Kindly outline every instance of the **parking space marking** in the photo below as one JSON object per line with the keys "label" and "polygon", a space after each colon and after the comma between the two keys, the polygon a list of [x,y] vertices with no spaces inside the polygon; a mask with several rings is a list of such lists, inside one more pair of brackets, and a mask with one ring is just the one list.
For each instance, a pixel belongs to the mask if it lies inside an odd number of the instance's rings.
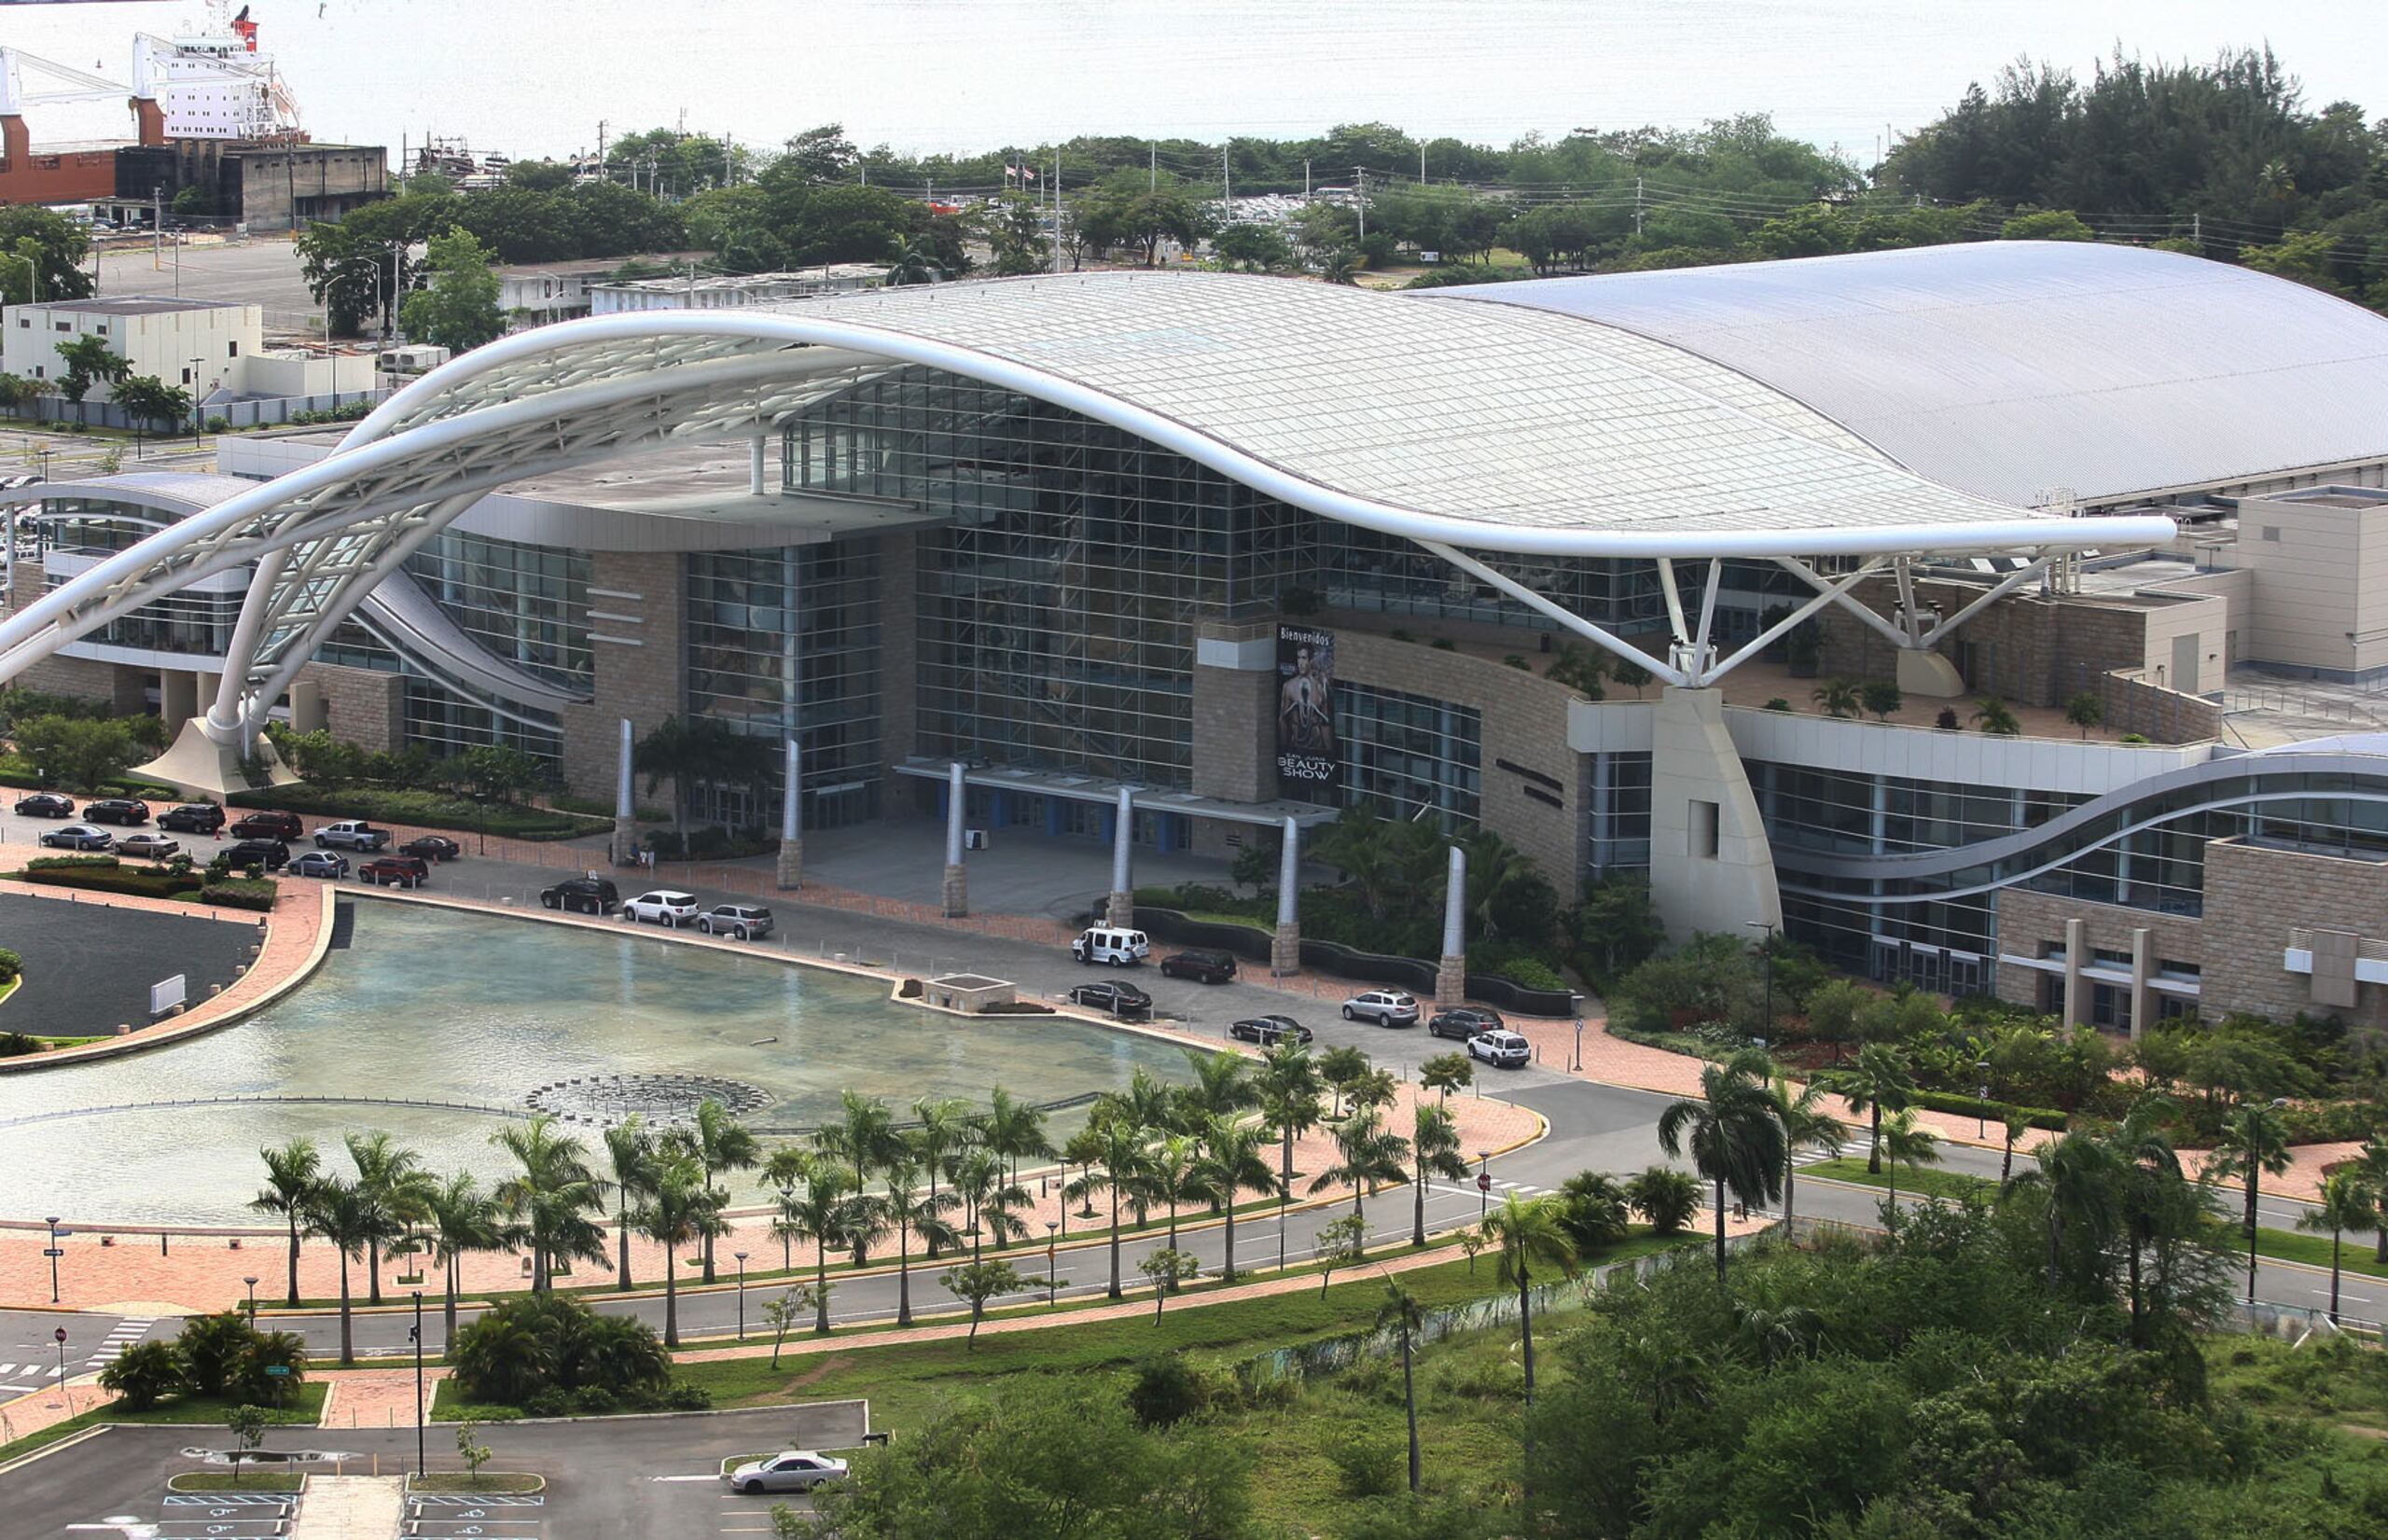
{"label": "parking space marking", "polygon": [[541,1540],[545,1533],[545,1494],[459,1494],[423,1493],[409,1495],[404,1533],[412,1540]]}
{"label": "parking space marking", "polygon": [[296,1493],[237,1492],[179,1493],[169,1491],[162,1496],[160,1519],[149,1531],[159,1540],[274,1540],[285,1533],[298,1503]]}

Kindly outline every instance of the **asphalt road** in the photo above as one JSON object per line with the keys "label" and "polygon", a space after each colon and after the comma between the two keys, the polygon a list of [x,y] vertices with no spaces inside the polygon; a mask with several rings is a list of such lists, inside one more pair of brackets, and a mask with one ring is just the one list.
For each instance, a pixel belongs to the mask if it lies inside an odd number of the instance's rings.
{"label": "asphalt road", "polygon": [[[521,1540],[703,1540],[724,1533],[768,1533],[769,1497],[744,1498],[724,1491],[716,1474],[722,1457],[781,1448],[847,1449],[859,1444],[868,1429],[867,1409],[854,1403],[678,1416],[529,1422],[486,1427],[478,1436],[495,1452],[490,1469],[539,1473],[550,1482],[543,1505],[504,1511],[509,1525],[484,1525],[483,1533]],[[186,1446],[221,1447],[220,1429],[120,1426],[0,1476],[0,1532],[13,1540],[46,1540],[74,1533],[68,1528],[126,1514],[151,1522],[166,1515],[164,1482],[176,1471],[201,1467],[178,1456]],[[413,1431],[275,1428],[264,1441],[268,1450],[339,1451],[353,1457],[340,1470],[392,1473],[412,1468],[417,1444]],[[452,1428],[433,1427],[423,1442],[433,1469],[457,1469]],[[169,1528],[168,1535],[205,1534],[203,1524]],[[460,1533],[442,1525],[424,1533]]]}
{"label": "asphalt road", "polygon": [[[261,936],[255,923],[152,912],[108,906],[105,895],[80,893],[71,904],[19,894],[0,895],[0,945],[19,952],[25,964],[23,981],[0,1011],[0,1028],[56,1036],[93,1036],[112,1034],[119,1024],[147,1026],[150,985],[179,974],[185,978],[187,1000],[205,1000],[210,985],[229,985]],[[35,848],[12,843],[0,856],[10,867]]]}

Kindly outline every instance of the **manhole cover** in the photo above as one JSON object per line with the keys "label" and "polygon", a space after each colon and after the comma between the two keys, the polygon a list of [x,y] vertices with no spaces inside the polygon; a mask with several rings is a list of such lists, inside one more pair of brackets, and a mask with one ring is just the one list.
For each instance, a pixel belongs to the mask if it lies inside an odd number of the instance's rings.
{"label": "manhole cover", "polygon": [[692,1122],[703,1102],[718,1102],[733,1115],[744,1117],[767,1105],[773,1098],[760,1088],[733,1078],[698,1075],[662,1074],[578,1077],[540,1086],[526,1095],[525,1103],[534,1112],[553,1115],[566,1121],[612,1125],[639,1115],[651,1126]]}

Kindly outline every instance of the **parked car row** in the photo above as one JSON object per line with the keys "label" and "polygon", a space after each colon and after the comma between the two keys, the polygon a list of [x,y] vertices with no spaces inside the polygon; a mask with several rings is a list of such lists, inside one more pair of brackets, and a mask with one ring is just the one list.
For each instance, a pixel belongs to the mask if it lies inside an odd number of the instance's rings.
{"label": "parked car row", "polygon": [[692,926],[704,935],[723,936],[739,940],[760,940],[771,935],[776,921],[769,907],[748,903],[722,903],[704,909],[695,895],[676,890],[651,890],[624,900],[615,883],[599,876],[572,877],[541,891],[540,903],[548,909],[601,916],[617,913],[624,922],[660,924],[672,929]]}
{"label": "parked car row", "polygon": [[[308,837],[302,819],[296,813],[277,811],[249,812],[227,826],[227,812],[210,801],[182,804],[156,815],[159,834],[126,837],[119,840],[94,825],[106,822],[132,827],[150,822],[150,805],[132,798],[97,798],[81,806],[81,820],[39,837],[40,845],[86,852],[109,852],[163,860],[182,852],[180,842],[164,837],[166,833],[211,835],[226,832],[237,842],[225,850],[236,866],[258,865],[280,870],[286,863],[298,875],[348,875],[347,861],[290,862],[288,845]],[[458,859],[463,846],[446,836],[425,834],[395,846],[395,834],[366,820],[336,820],[319,826],[312,837],[316,851],[404,857],[399,864],[360,873],[366,880],[408,887],[427,880],[428,865]],[[35,792],[16,799],[13,811],[22,816],[74,818],[77,809],[74,799],[55,792]]]}

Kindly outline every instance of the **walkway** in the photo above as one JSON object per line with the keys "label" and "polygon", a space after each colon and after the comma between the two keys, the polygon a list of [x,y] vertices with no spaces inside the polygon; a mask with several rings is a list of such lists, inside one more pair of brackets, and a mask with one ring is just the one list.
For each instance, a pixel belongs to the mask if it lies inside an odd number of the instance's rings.
{"label": "walkway", "polygon": [[312,1474],[288,1533],[288,1540],[392,1540],[399,1534],[405,1506],[403,1476],[329,1476]]}

